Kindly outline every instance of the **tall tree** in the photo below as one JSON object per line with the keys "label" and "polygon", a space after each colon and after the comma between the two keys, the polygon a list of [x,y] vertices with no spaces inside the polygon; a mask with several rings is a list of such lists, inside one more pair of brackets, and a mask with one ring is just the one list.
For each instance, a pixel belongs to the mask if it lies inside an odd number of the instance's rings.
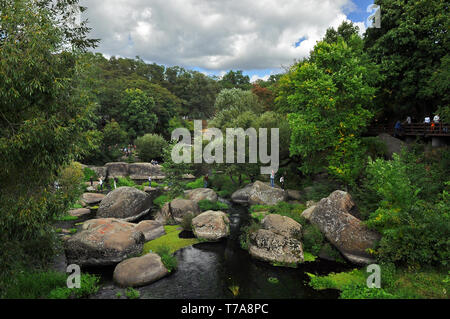
{"label": "tall tree", "polygon": [[[52,233],[47,230],[49,220],[55,212],[55,197],[50,186],[61,167],[76,159],[86,145],[86,139],[90,137],[85,134],[86,119],[91,111],[92,104],[88,96],[78,89],[81,83],[78,75],[82,72],[77,53],[95,45],[95,40],[87,39],[88,29],[84,23],[74,24],[74,19],[82,8],[77,5],[79,1],[43,1],[25,0],[9,1],[1,0],[0,5],[0,28],[1,32],[0,55],[0,243],[7,243],[36,241]],[[0,247],[1,253],[6,250]],[[7,260],[0,256],[1,261]],[[40,249],[45,250],[45,244]]]}
{"label": "tall tree", "polygon": [[381,5],[381,28],[369,28],[365,35],[365,47],[375,62],[381,66],[381,71],[384,77],[381,91],[377,98],[378,103],[383,106],[387,114],[415,115],[418,119],[425,115],[429,115],[436,110],[437,106],[442,105],[444,99],[448,92],[434,89],[430,80],[435,72],[443,69],[443,57],[450,52],[449,32],[450,22],[450,2],[439,0],[417,0],[413,1],[399,0],[376,0],[374,4]]}

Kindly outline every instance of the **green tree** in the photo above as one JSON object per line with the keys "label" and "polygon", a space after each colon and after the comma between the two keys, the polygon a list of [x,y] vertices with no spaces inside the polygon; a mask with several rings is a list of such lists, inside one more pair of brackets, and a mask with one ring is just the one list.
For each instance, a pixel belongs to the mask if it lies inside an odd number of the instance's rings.
{"label": "green tree", "polygon": [[164,159],[162,165],[162,169],[165,174],[165,179],[167,182],[170,189],[169,192],[169,197],[174,198],[183,194],[183,176],[186,174],[191,174],[193,171],[191,163],[175,163],[172,158],[172,151],[174,147],[177,143],[176,141],[171,141],[168,147],[164,148],[163,157]]}
{"label": "green tree", "polygon": [[343,21],[336,31],[333,27],[327,29],[325,36],[323,40],[324,41],[331,44],[337,42],[339,38],[341,38],[345,41],[348,42],[350,41],[352,36],[354,35],[358,35],[359,29],[359,27],[355,25],[351,22]]}
{"label": "green tree", "polygon": [[306,174],[318,172],[325,168],[336,177],[349,184],[353,183],[355,178],[359,175],[362,152],[358,137],[368,124],[373,115],[372,110],[372,101],[376,92],[375,85],[378,78],[376,67],[362,51],[362,40],[354,34],[351,39],[352,47],[341,38],[335,43],[319,42],[311,53],[311,58],[294,65],[291,69],[280,81],[277,101],[281,109],[288,113],[288,118],[291,129],[290,153],[301,157],[300,169]]}
{"label": "green tree", "polygon": [[136,139],[137,150],[139,154],[139,158],[144,161],[149,162],[156,159],[161,160],[163,156],[163,150],[167,147],[167,143],[162,136],[155,134],[145,134],[145,135]]}
{"label": "green tree", "polygon": [[96,42],[86,38],[89,31],[84,22],[75,27],[70,21],[79,11],[78,1],[60,1],[55,5],[50,1],[16,0],[18,1],[0,1],[0,162],[0,244],[0,264],[2,276],[7,276],[18,261],[26,261],[33,257],[37,265],[47,260],[51,247],[49,222],[56,212],[52,208],[59,195],[53,190],[53,183],[61,167],[69,163],[87,149],[82,149],[88,144],[85,140],[92,137],[85,132],[86,120],[93,108],[88,96],[79,90],[80,80],[77,76],[83,71],[82,66],[78,61],[78,52],[92,46]]}
{"label": "green tree", "polygon": [[433,88],[433,81],[430,81],[434,73],[444,70],[443,58],[450,50],[450,46],[448,29],[450,25],[449,2],[440,0],[418,0],[414,1],[398,0],[376,0],[375,4],[380,5],[382,10],[381,19],[381,28],[369,28],[365,35],[365,46],[373,61],[380,65],[381,72],[384,77],[377,100],[378,104],[383,107],[385,115],[394,114],[406,114],[414,116],[419,119],[426,115],[431,115],[439,105],[443,105],[443,99],[448,97],[448,91],[441,91]]}
{"label": "green tree", "polygon": [[122,103],[124,106],[121,114],[117,114],[119,117],[124,129],[127,131],[130,140],[134,139],[138,136],[153,132],[158,119],[154,113],[154,108],[155,104],[153,98],[148,96],[146,93],[139,89],[126,89],[123,96]]}
{"label": "green tree", "polygon": [[251,88],[250,80],[249,76],[245,75],[243,75],[243,70],[239,70],[235,71],[231,70],[223,76],[219,82],[220,85],[222,89],[230,89],[235,88],[245,90],[247,90]]}

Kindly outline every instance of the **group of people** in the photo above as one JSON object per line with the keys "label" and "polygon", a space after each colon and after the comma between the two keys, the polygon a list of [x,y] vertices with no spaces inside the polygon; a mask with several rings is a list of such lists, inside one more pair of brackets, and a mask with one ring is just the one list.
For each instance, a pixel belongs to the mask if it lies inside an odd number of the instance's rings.
{"label": "group of people", "polygon": [[[394,129],[394,136],[397,137],[403,134],[403,130],[402,124],[412,124],[412,120],[410,116],[407,116],[406,120],[402,123],[399,119],[395,124]],[[423,124],[429,124],[432,131],[440,124],[440,118],[438,114],[434,115],[433,120],[431,120],[431,117],[427,116],[424,119]]]}
{"label": "group of people", "polygon": [[[279,181],[283,190],[285,189],[285,174],[284,174],[280,176],[280,180]],[[271,172],[270,179],[271,187],[274,187],[275,173],[273,169]]]}
{"label": "group of people", "polygon": [[128,158],[136,149],[136,145],[133,145],[129,144],[128,146],[123,148],[122,150],[123,154],[127,156]]}

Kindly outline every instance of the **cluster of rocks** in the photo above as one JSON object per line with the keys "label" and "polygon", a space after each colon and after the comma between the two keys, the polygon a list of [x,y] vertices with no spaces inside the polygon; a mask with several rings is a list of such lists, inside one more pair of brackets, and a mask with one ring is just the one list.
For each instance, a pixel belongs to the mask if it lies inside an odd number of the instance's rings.
{"label": "cluster of rocks", "polygon": [[[311,201],[307,201],[307,209],[303,211],[302,216],[312,224],[317,226],[324,235],[330,244],[337,248],[346,259],[355,264],[368,264],[374,262],[373,258],[368,252],[381,238],[380,234],[367,228],[358,217],[358,211],[349,193],[338,190],[316,203]],[[270,262],[297,263],[303,261],[303,254],[301,242],[301,225],[290,218],[261,212],[266,215],[262,221],[261,229],[251,234],[250,238],[249,249],[250,254],[256,258]],[[236,203],[253,205],[257,204],[264,205],[274,205],[281,201],[291,200],[298,201],[302,198],[302,192],[291,190],[282,190],[276,187],[272,187],[260,181],[257,181],[232,194],[232,200]]]}
{"label": "cluster of rocks", "polygon": [[[106,195],[91,193],[82,194],[81,202],[87,206],[98,205],[95,219],[89,219],[83,223],[80,231],[65,240],[64,247],[66,257],[68,264],[77,264],[83,267],[88,266],[101,266],[116,265],[113,276],[115,282],[119,285],[125,287],[133,287],[145,285],[155,281],[165,276],[169,273],[158,255],[151,253],[141,256],[144,243],[155,239],[165,234],[163,225],[171,221],[179,224],[188,213],[193,215],[192,228],[195,235],[199,238],[210,241],[216,241],[229,235],[229,220],[226,214],[220,211],[209,211],[201,213],[197,202],[203,199],[217,201],[217,195],[213,190],[205,188],[189,191],[186,195],[187,199],[178,198],[165,205],[156,216],[156,220],[144,220],[138,223],[132,223],[149,212],[152,203],[151,195],[131,187],[119,187]],[[81,216],[92,212],[88,207],[71,211],[72,216]]]}

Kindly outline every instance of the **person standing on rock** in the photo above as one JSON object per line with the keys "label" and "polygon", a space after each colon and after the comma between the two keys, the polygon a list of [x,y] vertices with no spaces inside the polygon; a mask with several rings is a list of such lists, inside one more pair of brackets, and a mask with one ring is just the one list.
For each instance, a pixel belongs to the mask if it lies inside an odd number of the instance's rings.
{"label": "person standing on rock", "polygon": [[275,174],[273,169],[271,172],[270,179],[271,187],[274,187],[274,182]]}
{"label": "person standing on rock", "polygon": [[152,180],[151,182],[151,176],[149,176],[148,178],[149,186],[150,190],[151,188],[151,184]]}
{"label": "person standing on rock", "polygon": [[99,177],[99,180],[100,190],[103,190],[103,182],[102,177]]}
{"label": "person standing on rock", "polygon": [[207,188],[208,184],[208,180],[209,180],[208,174],[207,173],[204,177],[204,188]]}
{"label": "person standing on rock", "polygon": [[118,188],[117,187],[117,183],[116,185],[117,181],[117,178],[114,178],[114,189]]}
{"label": "person standing on rock", "polygon": [[91,175],[90,180],[90,185],[92,188],[93,184],[93,178]]}

